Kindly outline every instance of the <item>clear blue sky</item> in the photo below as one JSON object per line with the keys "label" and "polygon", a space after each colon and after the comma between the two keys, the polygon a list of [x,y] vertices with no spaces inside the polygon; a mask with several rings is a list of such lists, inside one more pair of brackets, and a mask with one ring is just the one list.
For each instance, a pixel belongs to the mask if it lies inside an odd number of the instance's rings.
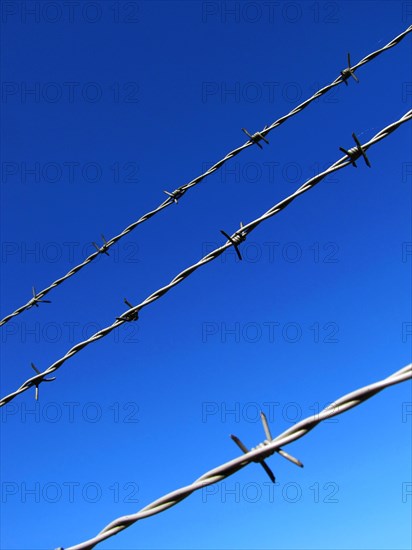
{"label": "clear blue sky", "polygon": [[[256,413],[265,410],[274,436],[349,391],[385,377],[409,363],[411,354],[411,122],[369,150],[370,170],[362,161],[335,174],[256,230],[242,246],[243,263],[230,253],[207,265],[141,313],[138,322],[123,327],[78,354],[56,372],[57,381],[42,385],[37,406],[32,389],[1,410],[1,548],[9,550],[40,550],[76,544],[98,533],[111,519],[134,512],[169,491],[189,483],[209,469],[240,454],[228,435],[234,433],[251,447],[265,439]],[[2,2],[1,317],[29,300],[33,284],[39,291],[83,260],[102,233],[108,239],[165,199],[163,192],[183,185],[246,139],[240,128],[259,131],[338,76],[350,51],[353,63],[390,41],[412,23],[412,2],[216,2],[6,2]],[[364,142],[412,107],[412,35],[357,72],[360,84],[351,79],[268,135],[270,145],[249,148],[164,211],[134,231],[103,256],[50,294],[51,303],[27,311],[1,328],[1,395],[11,392],[32,375],[31,362],[43,371],[77,342],[110,323],[125,310],[123,297],[136,304],[225,240],[219,230],[230,233],[255,218],[341,155],[338,146],[352,147],[352,131]],[[273,489],[262,468],[253,464],[207,492],[196,493],[169,511],[138,523],[99,546],[108,549],[405,549],[411,546],[411,385],[405,384],[389,389],[333,422],[325,423],[287,449],[306,465],[302,471],[278,456],[267,459],[279,482]]]}

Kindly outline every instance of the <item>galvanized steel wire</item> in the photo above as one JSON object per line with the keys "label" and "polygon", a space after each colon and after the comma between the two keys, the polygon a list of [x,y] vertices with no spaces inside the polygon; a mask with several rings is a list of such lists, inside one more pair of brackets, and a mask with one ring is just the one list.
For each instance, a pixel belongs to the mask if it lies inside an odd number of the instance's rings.
{"label": "galvanized steel wire", "polygon": [[169,493],[146,506],[136,513],[120,517],[109,524],[96,536],[82,543],[66,548],[65,550],[89,550],[93,548],[99,543],[117,534],[140,520],[164,511],[180,502],[196,491],[221,481],[253,462],[257,462],[272,455],[281,448],[304,436],[322,421],[343,413],[357,406],[388,387],[412,379],[412,363],[403,368],[384,379],[347,394],[328,406],[319,413],[304,419],[285,431],[277,437],[270,441],[266,440],[248,453],[221,465],[205,473],[191,484]]}
{"label": "galvanized steel wire", "polygon": [[334,81],[316,92],[309,98],[288,113],[260,131],[253,134],[250,139],[241,146],[228,153],[225,157],[216,163],[205,172],[188,183],[179,187],[168,196],[157,208],[148,212],[127,227],[119,234],[104,242],[100,248],[86,258],[83,262],[71,269],[68,273],[37,293],[33,292],[33,296],[28,302],[5,317],[0,322],[0,327],[16,316],[38,304],[49,292],[77,273],[101,254],[106,254],[110,248],[139,225],[152,217],[181,198],[187,190],[196,185],[220,168],[228,161],[247,148],[257,143],[274,129],[301,111],[311,103],[338,85],[346,81],[359,68],[372,60],[382,53],[398,44],[412,29],[412,25],[383,47],[369,54],[355,65],[345,68]]}
{"label": "galvanized steel wire", "polygon": [[202,266],[218,258],[226,250],[232,246],[238,251],[239,244],[245,240],[248,234],[266,220],[272,217],[288,206],[299,196],[311,189],[328,175],[351,164],[375,144],[385,138],[406,122],[412,119],[412,109],[398,120],[389,125],[376,134],[372,139],[362,145],[349,149],[348,153],[333,164],[327,169],[308,180],[292,194],[273,206],[260,217],[243,226],[230,236],[226,243],[206,255],[195,264],[187,268],[172,279],[169,284],[157,290],[139,304],[129,309],[116,318],[115,322],[92,335],[90,338],[75,345],[61,358],[55,362],[45,370],[24,382],[17,390],[4,397],[0,401],[0,407],[11,401],[18,395],[33,387],[37,387],[50,374],[57,370],[69,359],[88,345],[104,337],[124,323],[136,321],[139,315],[139,311],[161,297],[184,280]]}

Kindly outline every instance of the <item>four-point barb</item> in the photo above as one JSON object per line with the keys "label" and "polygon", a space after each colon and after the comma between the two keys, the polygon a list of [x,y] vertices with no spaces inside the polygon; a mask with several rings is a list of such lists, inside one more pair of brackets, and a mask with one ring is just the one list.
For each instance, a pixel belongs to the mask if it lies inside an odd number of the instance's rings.
{"label": "four-point barb", "polygon": [[239,259],[239,260],[243,260],[239,250],[238,246],[241,242],[245,241],[247,235],[246,231],[243,231],[243,224],[244,223],[240,222],[240,233],[236,232],[233,236],[229,236],[225,231],[221,230],[220,231],[230,242],[234,247],[236,252]]}
{"label": "four-point barb", "polygon": [[[38,381],[34,384],[36,389],[35,392],[35,397],[36,401],[38,400],[39,392],[39,384],[43,382],[51,382],[55,380],[56,378],[57,377],[53,377],[48,379],[44,378],[43,378],[39,381]],[[41,374],[39,370],[37,369],[33,363],[31,363],[31,366],[33,369],[37,374]]]}
{"label": "four-point barb", "polygon": [[354,72],[351,67],[350,53],[347,54],[348,60],[348,67],[341,71],[342,81],[346,84],[344,85],[348,86],[348,84],[347,80],[351,77],[359,84],[359,80],[354,73]]}
{"label": "four-point barb", "polygon": [[371,168],[371,165],[365,151],[362,146],[354,132],[352,136],[357,146],[347,150],[342,147],[338,148],[348,156],[351,163],[356,168],[357,166],[355,161],[361,156],[363,157],[367,166]]}
{"label": "four-point barb", "polygon": [[[267,439],[262,443],[251,449],[254,450],[269,445],[273,440],[268,424],[265,414],[261,411],[261,418],[263,426]],[[263,468],[273,483],[275,483],[276,479],[273,473],[266,463],[263,458],[258,458],[253,461],[260,463]],[[279,448],[274,452],[276,452],[296,465],[303,468],[303,464],[297,459]],[[240,441],[240,439],[233,435],[231,435],[232,440],[237,444],[242,451],[246,454],[251,451]]]}
{"label": "four-point barb", "polygon": [[[137,311],[135,312],[131,312],[129,313],[127,312],[120,317],[116,317],[116,320],[123,321],[127,321],[129,322],[138,320],[138,313]],[[125,297],[124,299],[124,303],[131,309],[134,307]]]}
{"label": "four-point barb", "polygon": [[32,301],[32,306],[35,305],[33,306],[39,307],[38,304],[41,303],[51,303],[51,301],[49,300],[42,300],[39,298],[37,298],[37,297],[34,285],[32,288],[33,299],[32,297],[31,303]]}
{"label": "four-point barb", "polygon": [[185,192],[185,190],[183,189],[177,189],[171,193],[167,191],[165,191],[163,192],[167,195],[177,204],[179,198],[181,198]]}
{"label": "four-point barb", "polygon": [[109,254],[107,251],[108,245],[109,247],[108,243],[102,233],[101,236],[104,243],[101,248],[95,242],[91,242],[99,253],[103,253],[109,256]]}
{"label": "four-point barb", "polygon": [[[263,149],[263,148],[259,142],[261,140],[262,140],[267,144],[269,144],[268,140],[266,140],[262,133],[258,132],[252,135],[244,128],[242,128],[242,130],[250,139],[254,144],[258,145],[259,148]],[[265,126],[264,130],[268,127],[266,126]]]}

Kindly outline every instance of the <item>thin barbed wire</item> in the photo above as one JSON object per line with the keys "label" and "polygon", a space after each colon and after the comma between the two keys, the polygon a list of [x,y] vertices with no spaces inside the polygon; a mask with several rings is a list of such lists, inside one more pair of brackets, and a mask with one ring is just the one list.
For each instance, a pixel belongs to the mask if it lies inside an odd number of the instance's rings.
{"label": "thin barbed wire", "polygon": [[93,548],[99,543],[117,534],[138,521],[162,512],[177,504],[189,496],[194,492],[208,486],[219,482],[235,473],[253,462],[259,462],[272,455],[280,449],[306,435],[321,422],[325,420],[341,414],[357,406],[388,387],[412,379],[412,364],[409,364],[386,378],[349,393],[335,401],[320,412],[297,423],[272,440],[266,440],[258,445],[252,450],[205,473],[191,484],[169,493],[146,506],[136,513],[120,517],[109,524],[96,536],[82,543],[64,549],[60,547],[56,550],[89,550]]}
{"label": "thin barbed wire", "polygon": [[28,302],[5,317],[0,322],[1,327],[13,318],[41,302],[41,298],[45,297],[52,290],[77,273],[101,254],[106,254],[112,246],[142,223],[148,220],[161,211],[172,204],[177,202],[184,194],[189,189],[196,185],[223,166],[227,162],[249,147],[256,144],[260,146],[259,141],[270,133],[274,129],[282,124],[287,120],[301,111],[314,101],[338,85],[348,80],[358,68],[371,61],[385,51],[400,43],[405,36],[412,31],[412,24],[408,28],[383,47],[367,55],[355,65],[346,67],[333,82],[317,91],[309,98],[297,106],[287,114],[252,135],[246,132],[251,138],[241,146],[233,150],[198,177],[174,190],[157,208],[148,212],[127,227],[120,233],[108,241],[104,240],[103,245],[95,252],[91,254],[81,263],[74,267],[62,277],[56,280],[46,288],[37,293],[33,289],[33,296]]}
{"label": "thin barbed wire", "polygon": [[233,246],[239,254],[238,245],[245,240],[247,235],[264,221],[272,217],[288,206],[299,196],[311,189],[328,175],[349,165],[353,164],[354,160],[365,154],[370,147],[388,136],[403,124],[412,119],[412,109],[399,119],[378,132],[373,138],[364,144],[350,149],[347,154],[339,159],[327,169],[308,180],[292,194],[272,207],[260,217],[243,226],[232,235],[225,244],[217,248],[202,258],[195,264],[187,268],[174,277],[169,284],[162,287],[149,296],[139,304],[129,309],[116,318],[115,322],[97,332],[87,339],[75,345],[62,357],[42,372],[30,378],[15,391],[4,397],[0,401],[0,408],[22,393],[34,386],[37,388],[47,375],[51,374],[59,368],[69,359],[90,344],[104,337],[125,323],[136,321],[139,316],[139,311],[161,297],[192,274],[202,266],[218,258],[224,251]]}

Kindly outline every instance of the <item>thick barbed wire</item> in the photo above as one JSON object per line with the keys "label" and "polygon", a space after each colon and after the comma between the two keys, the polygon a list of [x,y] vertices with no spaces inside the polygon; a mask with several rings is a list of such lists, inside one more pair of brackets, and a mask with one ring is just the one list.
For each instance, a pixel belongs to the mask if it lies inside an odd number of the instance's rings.
{"label": "thick barbed wire", "polygon": [[14,317],[35,306],[52,290],[77,273],[101,254],[108,254],[108,250],[121,239],[142,223],[148,220],[167,207],[175,203],[183,196],[186,191],[196,185],[223,166],[227,162],[249,147],[256,144],[260,146],[259,142],[274,129],[282,124],[287,120],[301,111],[311,103],[341,83],[347,83],[348,78],[352,76],[357,80],[354,74],[357,69],[375,58],[385,51],[400,43],[405,36],[412,31],[412,25],[383,47],[367,55],[355,65],[351,66],[349,53],[348,57],[348,65],[333,82],[317,91],[309,98],[297,106],[287,114],[252,135],[243,129],[250,139],[241,146],[233,150],[203,173],[186,184],[179,187],[171,193],[165,192],[169,197],[156,208],[148,212],[127,227],[120,233],[107,241],[103,238],[103,244],[100,248],[96,245],[97,251],[91,254],[81,263],[74,267],[67,273],[39,292],[35,292],[33,287],[33,296],[28,302],[5,317],[0,322],[0,326],[4,325]]}
{"label": "thick barbed wire", "polygon": [[96,536],[82,543],[64,549],[60,547],[56,550],[89,550],[93,548],[99,543],[119,533],[138,521],[157,514],[166,510],[177,504],[189,496],[194,492],[208,486],[219,482],[235,473],[253,462],[259,462],[272,455],[283,447],[301,438],[307,434],[320,423],[325,420],[343,413],[357,406],[388,387],[412,379],[412,364],[409,364],[386,378],[349,393],[335,401],[320,412],[297,423],[272,440],[267,439],[245,454],[237,458],[227,462],[205,473],[191,484],[171,492],[149,504],[136,513],[120,517],[109,524]]}
{"label": "thick barbed wire", "polygon": [[247,238],[245,237],[264,221],[272,217],[288,206],[299,196],[311,189],[330,174],[354,163],[356,159],[362,156],[366,157],[366,152],[371,146],[385,138],[406,122],[412,119],[412,109],[398,120],[389,125],[376,134],[373,138],[364,144],[360,144],[354,136],[358,145],[350,149],[346,154],[327,169],[308,180],[292,194],[273,206],[261,216],[244,226],[240,223],[240,228],[231,236],[223,232],[228,239],[226,243],[212,251],[201,259],[195,264],[187,268],[174,277],[170,283],[154,292],[139,304],[129,309],[116,318],[115,322],[97,332],[87,339],[75,345],[61,358],[55,362],[45,370],[24,382],[18,389],[0,400],[0,408],[18,395],[33,387],[38,387],[45,377],[58,369],[69,359],[90,344],[104,337],[125,323],[136,321],[139,316],[139,311],[161,297],[192,274],[202,266],[218,258],[224,251],[233,246],[240,256],[238,246]]}

